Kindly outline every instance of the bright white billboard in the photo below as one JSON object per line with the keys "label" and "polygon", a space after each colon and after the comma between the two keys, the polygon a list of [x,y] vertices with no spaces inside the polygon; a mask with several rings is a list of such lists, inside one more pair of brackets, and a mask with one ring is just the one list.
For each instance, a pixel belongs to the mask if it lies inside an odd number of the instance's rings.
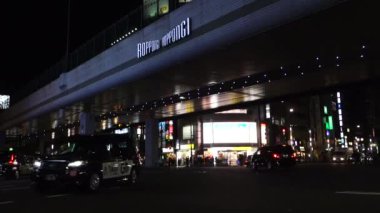
{"label": "bright white billboard", "polygon": [[8,109],[9,107],[10,100],[10,96],[8,95],[0,95],[0,109]]}
{"label": "bright white billboard", "polygon": [[257,143],[257,131],[256,122],[204,122],[203,125],[203,134],[204,144],[225,143]]}

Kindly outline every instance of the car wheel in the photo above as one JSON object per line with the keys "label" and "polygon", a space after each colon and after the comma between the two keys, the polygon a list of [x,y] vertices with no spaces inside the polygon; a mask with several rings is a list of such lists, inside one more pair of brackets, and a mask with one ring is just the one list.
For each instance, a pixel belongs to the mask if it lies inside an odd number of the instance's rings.
{"label": "car wheel", "polygon": [[272,170],[273,168],[272,162],[270,161],[268,161],[266,166],[267,166],[268,171],[269,170]]}
{"label": "car wheel", "polygon": [[128,183],[131,184],[135,184],[137,180],[137,174],[136,169],[132,169],[131,172],[131,173],[128,178]]}
{"label": "car wheel", "polygon": [[93,175],[92,173],[89,179],[88,185],[88,189],[93,192],[97,191],[99,189],[100,185],[100,177],[97,173],[93,173]]}
{"label": "car wheel", "polygon": [[257,163],[252,163],[251,166],[251,168],[253,171],[257,171],[258,170],[258,166]]}

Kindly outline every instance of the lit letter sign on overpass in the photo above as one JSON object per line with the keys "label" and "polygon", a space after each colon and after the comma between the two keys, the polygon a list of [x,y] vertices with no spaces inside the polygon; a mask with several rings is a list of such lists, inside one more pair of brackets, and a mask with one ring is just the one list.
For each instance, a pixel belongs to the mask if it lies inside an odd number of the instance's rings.
{"label": "lit letter sign on overpass", "polygon": [[177,25],[171,30],[160,39],[162,40],[154,40],[143,42],[137,44],[137,58],[141,58],[160,49],[161,47],[165,47],[182,39],[190,35],[190,18],[186,18],[186,20],[184,20],[179,24]]}

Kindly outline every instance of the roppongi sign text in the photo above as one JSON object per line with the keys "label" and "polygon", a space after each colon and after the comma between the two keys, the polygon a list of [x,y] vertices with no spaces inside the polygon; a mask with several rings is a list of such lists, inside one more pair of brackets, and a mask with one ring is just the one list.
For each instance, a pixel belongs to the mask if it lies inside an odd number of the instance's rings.
{"label": "roppongi sign text", "polygon": [[160,49],[161,47],[165,47],[182,39],[190,35],[190,29],[191,31],[190,22],[190,18],[187,18],[173,28],[167,33],[159,40],[154,40],[143,42],[137,44],[137,58],[141,58]]}

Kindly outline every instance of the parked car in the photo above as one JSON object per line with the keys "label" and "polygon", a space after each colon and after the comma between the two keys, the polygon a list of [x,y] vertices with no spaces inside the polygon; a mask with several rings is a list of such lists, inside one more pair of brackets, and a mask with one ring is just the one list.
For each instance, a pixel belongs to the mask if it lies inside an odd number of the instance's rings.
{"label": "parked car", "polygon": [[121,137],[101,136],[80,136],[71,138],[61,145],[55,155],[49,156],[41,160],[34,163],[35,169],[31,178],[35,184],[37,190],[45,189],[50,186],[59,185],[76,185],[91,191],[97,191],[102,184],[109,181],[123,180],[132,184],[136,183],[139,167],[135,160],[136,158],[129,147],[127,139]]}
{"label": "parked car", "polygon": [[347,161],[347,155],[345,151],[333,151],[331,157],[332,162],[337,163],[343,163]]}
{"label": "parked car", "polygon": [[33,164],[35,160],[36,159],[37,159],[39,155],[33,154],[27,154],[24,152],[16,149],[13,149],[9,150],[0,152],[0,175],[3,176],[8,179],[18,179],[23,175],[29,175],[32,173],[33,169]]}
{"label": "parked car", "polygon": [[18,155],[12,150],[8,151],[4,151],[0,153],[0,175],[4,176],[5,178],[9,179],[13,178],[14,179],[19,179],[20,175],[20,165],[18,159]]}
{"label": "parked car", "polygon": [[294,151],[291,146],[287,145],[276,145],[272,146],[265,146],[260,148],[256,151],[252,157],[251,166],[252,169],[256,170],[260,168],[265,168],[269,170],[270,170],[277,167],[291,167],[295,165],[296,163],[296,155]]}

